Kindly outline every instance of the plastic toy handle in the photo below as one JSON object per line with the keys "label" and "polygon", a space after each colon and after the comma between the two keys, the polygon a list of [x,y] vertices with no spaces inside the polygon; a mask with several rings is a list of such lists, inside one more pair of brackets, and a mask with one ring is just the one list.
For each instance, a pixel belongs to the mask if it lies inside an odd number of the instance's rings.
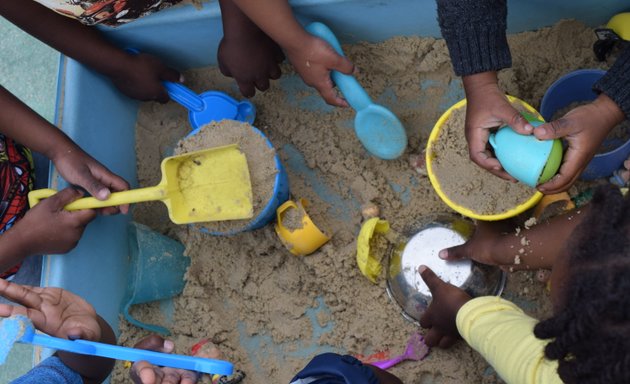
{"label": "plastic toy handle", "polygon": [[285,210],[286,212],[289,208],[298,209],[297,205],[294,201],[290,200],[288,200],[280,206],[278,207],[276,212],[277,214],[277,222],[278,226],[283,227],[282,220]]}
{"label": "plastic toy handle", "polygon": [[[67,210],[75,210],[99,208],[129,204],[140,202],[162,200],[167,196],[163,186],[156,186],[112,193],[108,199],[104,200],[99,200],[93,197],[82,198],[74,201],[64,207]],[[40,189],[29,192],[28,196],[29,204],[31,208],[38,204],[40,200],[53,196],[59,191],[52,189]]]}
{"label": "plastic toy handle", "polygon": [[192,111],[199,112],[203,111],[205,109],[205,105],[202,98],[197,94],[190,89],[183,85],[178,83],[165,81],[163,83],[169,95],[172,99],[188,109]]}
{"label": "plastic toy handle", "polygon": [[[343,74],[337,71],[332,71],[331,76],[333,80],[341,91],[343,95],[354,110],[359,111],[366,108],[373,103],[370,97],[354,77],[350,75]],[[313,22],[306,27],[306,30],[313,35],[322,39],[331,45],[339,55],[344,56],[341,46],[333,32],[325,25],[319,22]]]}
{"label": "plastic toy handle", "polygon": [[155,365],[164,366],[189,370],[212,374],[229,375],[233,374],[233,364],[226,361],[163,353],[119,346],[83,340],[76,340],[72,341],[49,336],[34,334],[31,340],[23,340],[30,343],[54,349],[81,354],[97,356],[121,360],[136,361],[143,360]]}
{"label": "plastic toy handle", "polygon": [[385,370],[394,366],[403,361],[405,357],[404,355],[401,355],[394,358],[387,360],[379,361],[370,363],[370,364],[379,368]]}

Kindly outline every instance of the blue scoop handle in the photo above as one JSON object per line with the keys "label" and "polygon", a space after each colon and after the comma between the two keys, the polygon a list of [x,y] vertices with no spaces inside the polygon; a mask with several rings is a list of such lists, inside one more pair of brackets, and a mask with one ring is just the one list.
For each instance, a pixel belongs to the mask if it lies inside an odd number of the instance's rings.
{"label": "blue scoop handle", "polygon": [[203,111],[205,107],[203,100],[198,94],[194,92],[190,89],[183,85],[175,82],[164,81],[163,83],[170,97],[175,101],[188,109],[192,111],[199,112]]}
{"label": "blue scoop handle", "polygon": [[155,365],[164,366],[183,369],[211,374],[230,375],[233,373],[233,364],[226,361],[163,353],[95,342],[84,340],[68,340],[45,335],[33,334],[30,338],[26,332],[20,341],[42,346],[53,349],[82,354],[109,358],[121,360],[136,361],[143,360]]}
{"label": "blue scoop handle", "polygon": [[[367,93],[359,83],[353,76],[344,74],[333,70],[331,76],[333,80],[353,109],[357,111],[363,110],[373,103],[373,102]],[[338,54],[345,57],[340,44],[333,32],[325,25],[319,22],[313,22],[305,28],[311,34],[322,39],[332,46]]]}

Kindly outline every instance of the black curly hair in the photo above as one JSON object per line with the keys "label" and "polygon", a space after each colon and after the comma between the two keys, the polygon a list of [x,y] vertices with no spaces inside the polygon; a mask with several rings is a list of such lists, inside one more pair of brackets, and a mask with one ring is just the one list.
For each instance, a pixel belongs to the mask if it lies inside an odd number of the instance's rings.
{"label": "black curly hair", "polygon": [[535,325],[534,334],[541,339],[554,339],[545,347],[545,357],[559,362],[558,374],[565,383],[596,384],[630,383],[630,198],[624,198],[616,187],[606,186],[598,189],[593,198],[590,213],[576,229],[568,248],[570,268],[568,276],[565,306],[561,312]]}

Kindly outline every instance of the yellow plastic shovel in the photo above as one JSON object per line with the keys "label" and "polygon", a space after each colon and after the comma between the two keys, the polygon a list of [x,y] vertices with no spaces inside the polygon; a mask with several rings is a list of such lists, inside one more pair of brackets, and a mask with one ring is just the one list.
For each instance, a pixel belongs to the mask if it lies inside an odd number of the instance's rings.
{"label": "yellow plastic shovel", "polygon": [[[107,200],[102,201],[92,197],[81,198],[65,206],[69,210],[100,208],[147,201],[162,201],[166,204],[171,220],[177,224],[226,220],[245,219],[253,217],[252,191],[249,171],[245,156],[240,150],[237,144],[212,148],[165,158],[161,164],[162,180],[157,186],[112,193]],[[35,206],[40,200],[54,195],[57,191],[50,189],[41,189],[30,192],[28,196],[31,207]]]}

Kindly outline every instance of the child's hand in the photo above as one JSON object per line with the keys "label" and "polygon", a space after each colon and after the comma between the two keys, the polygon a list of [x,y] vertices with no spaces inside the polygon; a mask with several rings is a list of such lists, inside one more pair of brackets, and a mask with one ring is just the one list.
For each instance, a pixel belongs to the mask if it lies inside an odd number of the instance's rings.
{"label": "child's hand", "polygon": [[[180,369],[164,367],[157,367],[145,361],[138,361],[133,364],[130,372],[130,376],[134,383],[139,384],[196,384],[200,376],[196,372]],[[156,335],[151,335],[138,342],[134,347],[135,348],[167,353],[172,353],[174,349],[174,345],[172,341],[164,339]]]}
{"label": "child's hand", "polygon": [[306,84],[316,89],[327,103],[334,106],[346,107],[348,104],[342,97],[338,96],[334,89],[334,85],[330,76],[330,71],[335,70],[344,74],[350,75],[354,70],[354,66],[348,58],[340,55],[326,42],[316,37],[307,34],[301,44],[297,44],[294,48],[286,50],[287,56],[289,60]]}
{"label": "child's hand", "polygon": [[280,63],[284,60],[284,55],[278,44],[257,28],[245,36],[223,37],[218,47],[218,63],[222,74],[235,79],[242,95],[249,98],[255,95],[256,90],[265,91],[269,88],[269,79],[278,79],[281,75]]}
{"label": "child's hand", "polygon": [[48,198],[43,200],[33,208],[27,212],[25,216],[10,229],[13,240],[19,243],[24,255],[51,254],[60,254],[67,253],[75,247],[80,239],[87,224],[95,218],[96,211],[90,210],[66,211],[64,206],[81,197],[81,192],[72,188],[67,188]]}
{"label": "child's hand", "polygon": [[465,135],[468,143],[470,159],[478,165],[497,176],[507,180],[516,181],[508,173],[504,171],[501,165],[488,149],[488,141],[491,129],[507,125],[511,126],[516,132],[523,134],[532,134],[533,127],[510,103],[503,92],[499,88],[495,72],[486,72],[463,77],[467,100]]}
{"label": "child's hand", "polygon": [[6,317],[19,314],[28,316],[35,328],[52,336],[71,339],[100,340],[102,331],[98,321],[97,315],[93,307],[81,297],[60,288],[23,286],[0,279],[0,296],[1,296],[22,306],[15,306],[8,304],[0,304],[0,317]]}
{"label": "child's hand", "polygon": [[562,138],[568,142],[568,148],[564,155],[563,162],[557,175],[537,188],[545,194],[554,194],[568,189],[576,180],[591,160],[610,131],[624,119],[624,114],[614,102],[603,93],[596,100],[589,104],[580,106],[570,111],[560,119],[536,127],[534,133],[537,138],[543,140]]}
{"label": "child's hand", "polygon": [[[54,154],[51,159],[61,176],[70,183],[85,188],[91,195],[100,200],[104,200],[108,198],[111,192],[121,191],[129,189],[129,185],[125,180],[111,172],[107,168],[76,146],[65,150],[62,150]],[[114,214],[119,212],[127,213],[128,209],[127,205],[119,207],[108,207],[101,210],[101,214]]]}
{"label": "child's hand", "polygon": [[466,292],[450,284],[444,282],[430,269],[423,265],[421,265],[418,270],[422,278],[429,288],[432,295],[432,301],[420,320],[421,327],[429,329],[425,337],[426,344],[431,347],[438,346],[441,348],[449,348],[460,336],[456,324],[456,317],[459,310],[465,303],[472,299]]}
{"label": "child's hand", "polygon": [[129,97],[143,101],[157,101],[161,103],[165,103],[169,101],[169,96],[162,83],[163,81],[178,82],[182,82],[182,77],[179,72],[166,66],[157,58],[151,55],[143,53],[135,54],[129,53],[126,58],[115,72],[109,74],[112,81],[117,88],[123,93]]}
{"label": "child's hand", "polygon": [[[500,266],[508,264],[512,265],[513,257],[507,254],[498,254],[495,250],[496,245],[503,234],[508,232],[511,227],[506,221],[497,221],[493,222],[481,221],[477,221],[474,233],[466,243],[456,246],[441,250],[438,255],[441,259],[451,261],[465,259],[473,260],[483,264]],[[503,259],[502,257],[512,257],[512,260]]]}

